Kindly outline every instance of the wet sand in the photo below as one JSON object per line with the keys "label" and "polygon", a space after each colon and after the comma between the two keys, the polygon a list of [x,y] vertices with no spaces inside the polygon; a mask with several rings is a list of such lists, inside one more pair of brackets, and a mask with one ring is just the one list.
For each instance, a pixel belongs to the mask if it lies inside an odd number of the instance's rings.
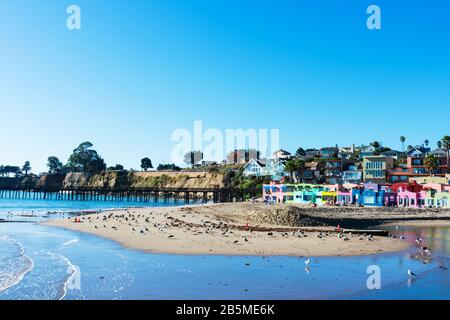
{"label": "wet sand", "polygon": [[74,218],[47,221],[44,224],[92,234],[116,241],[129,248],[158,253],[198,255],[208,254],[233,255],[286,256],[341,256],[364,255],[405,250],[409,245],[404,241],[387,237],[370,236],[362,234],[350,234],[337,231],[335,225],[313,224],[298,227],[268,223],[257,223],[254,215],[268,210],[276,213],[285,206],[276,206],[270,207],[260,204],[238,203],[240,204],[227,204],[181,207],[122,209],[79,217],[81,222],[75,222]]}

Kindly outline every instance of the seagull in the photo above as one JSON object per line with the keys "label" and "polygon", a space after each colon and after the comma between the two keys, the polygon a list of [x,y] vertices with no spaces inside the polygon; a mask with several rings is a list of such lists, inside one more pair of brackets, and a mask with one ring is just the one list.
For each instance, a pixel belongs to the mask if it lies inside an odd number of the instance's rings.
{"label": "seagull", "polygon": [[400,236],[401,241],[402,240],[405,240],[406,238],[406,237],[402,235],[403,236]]}
{"label": "seagull", "polygon": [[423,239],[419,237],[415,240],[417,244],[421,244],[423,240],[421,240]]}
{"label": "seagull", "polygon": [[427,247],[422,247],[422,251],[427,254],[431,254],[431,249]]}
{"label": "seagull", "polygon": [[305,262],[305,267],[308,268],[310,264],[310,259],[309,258],[306,260],[305,260],[304,264]]}
{"label": "seagull", "polygon": [[414,273],[409,269],[408,270],[408,274],[409,278],[412,278],[418,276]]}

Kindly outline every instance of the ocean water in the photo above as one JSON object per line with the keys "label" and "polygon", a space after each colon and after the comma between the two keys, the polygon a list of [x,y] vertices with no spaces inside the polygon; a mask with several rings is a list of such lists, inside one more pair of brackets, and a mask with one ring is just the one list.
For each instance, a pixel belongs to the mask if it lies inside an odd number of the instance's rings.
{"label": "ocean water", "polygon": [[[116,208],[149,206],[154,207],[183,205],[184,201],[179,201],[175,202],[172,200],[165,202],[161,201],[157,202],[141,202],[99,201],[77,201],[57,200],[13,199],[0,199],[0,219],[19,221],[30,221],[29,217],[22,216],[33,214],[36,221],[40,221],[44,217],[48,216],[48,212],[53,213],[59,212],[64,213],[76,211],[99,210],[103,210]],[[59,217],[58,213],[50,216],[53,219]]]}
{"label": "ocean water", "polygon": [[[402,252],[358,257],[310,257],[310,268],[305,270],[304,257],[253,257],[231,256],[189,256],[145,253],[140,251],[126,249],[114,242],[87,234],[51,227],[43,226],[33,222],[0,223],[0,299],[216,299],[450,299],[450,275],[447,269],[449,261],[450,229],[446,227],[400,228],[391,230],[399,235],[405,235],[412,247]],[[378,266],[381,273],[381,290],[371,290],[367,289],[368,270],[369,266]],[[425,244],[433,249],[432,256],[424,256],[413,240],[420,236]],[[63,204],[70,210],[78,209],[78,203]],[[43,213],[54,209],[34,204],[33,208],[41,207]],[[418,276],[410,279],[407,274],[409,268]],[[96,209],[87,204],[82,204],[80,209]],[[0,202],[3,211],[9,209]]]}

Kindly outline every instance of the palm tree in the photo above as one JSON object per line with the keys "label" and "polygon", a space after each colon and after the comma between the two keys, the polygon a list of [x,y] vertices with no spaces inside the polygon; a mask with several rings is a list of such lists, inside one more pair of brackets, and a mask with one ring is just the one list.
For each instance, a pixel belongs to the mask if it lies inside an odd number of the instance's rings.
{"label": "palm tree", "polygon": [[429,171],[430,175],[431,176],[434,170],[436,170],[438,167],[438,163],[436,157],[433,155],[427,155],[424,160],[424,166],[427,171]]}
{"label": "palm tree", "polygon": [[437,147],[440,149],[442,149],[442,141],[438,141],[437,143]]}
{"label": "palm tree", "polygon": [[291,182],[293,179],[293,172],[297,170],[295,160],[291,159],[292,160],[288,160],[285,165],[285,170],[289,171],[290,177]]}
{"label": "palm tree", "polygon": [[402,145],[402,150],[404,153],[405,149],[405,144],[406,138],[404,136],[400,136],[400,140]]}
{"label": "palm tree", "polygon": [[427,148],[429,144],[429,140],[427,138],[424,142],[424,143]]}
{"label": "palm tree", "polygon": [[300,181],[300,177],[301,177],[303,172],[305,168],[305,161],[304,161],[300,159],[296,159],[295,161],[295,165],[297,173],[297,180]]}
{"label": "palm tree", "polygon": [[442,143],[442,147],[444,151],[445,150],[447,154],[446,169],[446,173],[449,173],[449,162],[450,144],[450,136],[445,136],[441,139]]}

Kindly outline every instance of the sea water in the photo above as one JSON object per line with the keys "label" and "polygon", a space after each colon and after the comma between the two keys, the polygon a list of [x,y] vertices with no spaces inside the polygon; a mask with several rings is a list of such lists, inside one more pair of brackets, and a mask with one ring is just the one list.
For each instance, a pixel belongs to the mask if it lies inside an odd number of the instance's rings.
{"label": "sea water", "polygon": [[[151,254],[140,251],[126,249],[115,242],[91,235],[38,224],[34,222],[0,223],[0,299],[450,299],[450,275],[447,269],[450,252],[450,231],[448,227],[393,228],[392,232],[405,236],[411,247],[407,250],[395,253],[350,257],[265,257]],[[371,290],[367,288],[368,267],[376,265],[380,268],[381,290]],[[422,237],[427,246],[433,248],[433,254],[425,259],[414,242],[417,237]],[[99,209],[88,203],[71,202],[62,204],[67,210]],[[41,212],[53,211],[56,206],[33,203],[28,207],[40,208]],[[18,211],[8,207],[0,201],[3,212]],[[410,279],[407,274],[409,268],[418,276]],[[310,258],[310,269],[305,269],[305,258]],[[27,207],[15,204],[14,208],[19,209]]]}

